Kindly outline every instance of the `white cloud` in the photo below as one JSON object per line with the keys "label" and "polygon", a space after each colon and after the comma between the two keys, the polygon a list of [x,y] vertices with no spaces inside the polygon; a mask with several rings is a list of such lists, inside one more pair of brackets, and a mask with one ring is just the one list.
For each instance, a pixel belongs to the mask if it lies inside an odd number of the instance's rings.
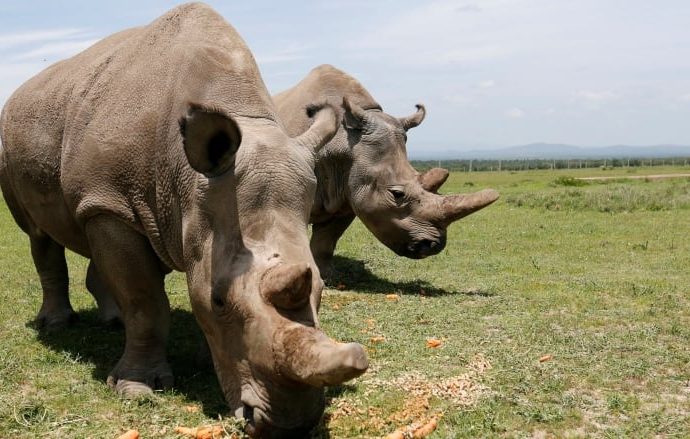
{"label": "white cloud", "polygon": [[0,34],[0,49],[9,49],[18,46],[47,41],[51,41],[79,37],[85,33],[85,29],[73,28],[66,28],[64,29],[55,29],[39,30],[20,32],[5,34]]}
{"label": "white cloud", "polygon": [[458,94],[450,94],[443,96],[443,100],[450,103],[454,104],[463,105],[472,102],[472,99],[467,95],[460,93],[456,93]]}
{"label": "white cloud", "polygon": [[480,47],[468,47],[448,50],[436,58],[436,60],[444,64],[463,63],[469,63],[493,59],[505,53],[505,50],[497,46],[484,46]]}
{"label": "white cloud", "polygon": [[479,88],[485,89],[494,87],[495,86],[495,82],[496,81],[488,79],[490,80],[486,80],[482,81],[478,84]]}
{"label": "white cloud", "polygon": [[307,58],[307,52],[313,49],[315,47],[310,44],[291,44],[273,53],[256,54],[255,57],[258,64],[270,64],[288,62],[300,60]]}
{"label": "white cloud", "polygon": [[411,7],[398,8],[385,20],[374,23],[369,29],[364,29],[350,39],[343,47],[356,57],[364,53],[374,53],[376,58],[391,58],[402,64],[435,66],[453,64],[474,64],[503,57],[513,52],[515,47],[497,36],[501,31],[495,30],[502,28],[507,15],[504,6],[521,0],[497,0],[491,3],[481,3],[481,9],[475,1],[438,0],[426,2],[420,2]]}
{"label": "white cloud", "polygon": [[514,108],[510,109],[505,112],[505,116],[511,119],[518,119],[523,118],[526,114],[522,109],[518,108]]}
{"label": "white cloud", "polygon": [[99,39],[86,39],[88,40],[65,41],[44,44],[34,49],[24,52],[13,57],[13,60],[20,60],[18,61],[43,58],[58,59],[62,59],[73,55],[83,50],[97,42]]}
{"label": "white cloud", "polygon": [[576,97],[583,100],[595,103],[600,103],[609,101],[619,98],[616,94],[610,91],[598,91],[582,90],[575,93]]}

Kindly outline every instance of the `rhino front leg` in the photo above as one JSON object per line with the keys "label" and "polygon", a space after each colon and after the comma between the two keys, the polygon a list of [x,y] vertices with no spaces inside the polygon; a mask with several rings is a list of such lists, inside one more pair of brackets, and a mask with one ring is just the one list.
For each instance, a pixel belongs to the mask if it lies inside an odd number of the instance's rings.
{"label": "rhino front leg", "polygon": [[164,291],[164,274],[159,260],[145,237],[117,219],[101,214],[91,220],[85,225],[93,262],[101,280],[108,291],[112,292],[122,314],[126,337],[124,353],[119,361],[108,377],[108,384],[124,397],[133,397],[148,393],[157,388],[166,388],[172,386],[173,376],[166,357],[166,345],[170,322],[170,312],[169,303]]}
{"label": "rhino front leg", "polygon": [[43,302],[37,317],[38,326],[50,331],[67,325],[76,319],[76,315],[69,301],[69,285],[68,270],[63,247],[41,231],[30,235],[31,252],[35,267],[39,275],[43,293]]}
{"label": "rhino front leg", "polygon": [[324,222],[313,224],[310,245],[311,251],[317,265],[321,273],[322,278],[329,279],[335,274],[333,270],[332,263],[333,257],[337,242],[355,218],[354,214],[349,216],[336,217]]}

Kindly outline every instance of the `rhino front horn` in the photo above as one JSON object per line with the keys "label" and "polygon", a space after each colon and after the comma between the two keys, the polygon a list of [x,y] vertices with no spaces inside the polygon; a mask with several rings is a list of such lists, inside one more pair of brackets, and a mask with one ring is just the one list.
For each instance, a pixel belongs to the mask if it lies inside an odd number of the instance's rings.
{"label": "rhino front horn", "polygon": [[281,309],[297,309],[303,307],[309,303],[312,286],[312,268],[307,264],[279,264],[268,269],[261,278],[260,285],[260,292],[263,298],[274,306]]}
{"label": "rhino front horn", "polygon": [[369,364],[367,355],[363,347],[357,343],[339,343],[327,337],[324,333],[317,329],[305,327],[296,327],[286,331],[283,335],[284,372],[294,380],[316,387],[330,386],[337,385],[363,374],[367,369]]}
{"label": "rhino front horn", "polygon": [[442,214],[446,223],[450,223],[473,213],[491,204],[499,198],[499,193],[492,189],[486,189],[475,193],[467,194],[447,195],[443,197],[442,208]]}

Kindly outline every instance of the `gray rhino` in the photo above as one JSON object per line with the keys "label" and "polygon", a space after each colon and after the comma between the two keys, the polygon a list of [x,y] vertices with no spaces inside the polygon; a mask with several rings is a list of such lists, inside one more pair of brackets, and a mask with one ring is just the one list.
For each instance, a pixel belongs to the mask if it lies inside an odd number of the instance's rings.
{"label": "gray rhino", "polygon": [[314,119],[307,109],[313,101],[327,101],[338,107],[341,125],[332,140],[318,153],[315,172],[318,181],[315,201],[311,209],[310,220],[313,225],[311,249],[316,262],[323,274],[329,271],[337,241],[357,216],[376,237],[398,255],[418,259],[439,253],[446,245],[446,228],[453,222],[489,205],[499,197],[498,192],[488,189],[471,194],[443,195],[435,193],[448,177],[448,171],[436,167],[420,175],[408,162],[406,150],[407,131],[419,125],[425,117],[425,107],[418,104],[416,113],[408,117],[398,118],[388,115],[361,84],[353,77],[329,65],[323,65],[314,69],[295,86],[272,97],[290,135],[301,135],[312,126]]}
{"label": "gray rhino", "polygon": [[185,271],[193,312],[209,343],[220,385],[230,407],[249,420],[254,436],[279,437],[304,434],[319,420],[324,408],[324,386],[339,384],[364,372],[369,362],[361,345],[335,343],[320,330],[316,313],[323,285],[308,246],[307,222],[315,191],[314,150],[325,144],[337,130],[335,110],[327,105],[309,108],[315,122],[304,134],[290,139],[285,131],[251,53],[235,30],[211,9],[198,3],[179,6],[146,26],[116,33],[72,58],[53,65],[24,84],[8,101],[0,118],[0,186],[15,221],[29,237],[32,256],[41,281],[44,301],[37,320],[50,327],[66,323],[74,314],[69,301],[65,247],[90,259],[87,285],[98,298],[112,296],[122,313],[126,337],[124,354],[109,375],[107,383],[126,397],[171,385],[173,376],[165,354],[170,316],[163,280],[170,270]]}

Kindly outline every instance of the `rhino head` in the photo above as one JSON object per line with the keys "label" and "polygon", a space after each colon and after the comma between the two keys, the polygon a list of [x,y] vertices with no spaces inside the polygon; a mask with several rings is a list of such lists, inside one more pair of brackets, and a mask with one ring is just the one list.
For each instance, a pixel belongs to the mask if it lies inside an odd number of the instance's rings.
{"label": "rhino head", "polygon": [[298,138],[289,138],[278,125],[253,119],[238,120],[201,109],[192,109],[181,123],[187,157],[193,168],[208,177],[208,187],[204,192],[204,209],[198,214],[201,220],[185,224],[185,241],[200,235],[192,230],[197,223],[208,224],[212,235],[201,244],[188,246],[199,251],[186,257],[198,261],[187,275],[193,311],[208,341],[217,375],[226,399],[236,416],[247,419],[250,433],[257,437],[303,437],[319,420],[325,407],[324,386],[339,384],[364,372],[368,366],[367,356],[361,345],[355,343],[343,344],[330,339],[320,330],[317,315],[323,284],[309,248],[307,233],[308,214],[316,186],[314,171],[315,150],[331,139],[337,128],[334,109],[327,107],[317,112],[316,123]]}
{"label": "rhino head", "polygon": [[406,151],[407,131],[417,126],[424,120],[426,112],[424,105],[417,105],[417,111],[409,117],[397,118],[382,111],[380,107],[363,108],[347,97],[343,97],[345,127],[352,158],[352,165],[348,178],[349,201],[352,209],[369,230],[382,242],[398,255],[418,259],[437,254],[445,247],[447,227],[453,222],[485,207],[494,202],[500,195],[494,190],[489,189],[469,194],[439,195],[437,191],[448,177],[448,170],[435,167],[423,174],[418,173],[409,163]]}

